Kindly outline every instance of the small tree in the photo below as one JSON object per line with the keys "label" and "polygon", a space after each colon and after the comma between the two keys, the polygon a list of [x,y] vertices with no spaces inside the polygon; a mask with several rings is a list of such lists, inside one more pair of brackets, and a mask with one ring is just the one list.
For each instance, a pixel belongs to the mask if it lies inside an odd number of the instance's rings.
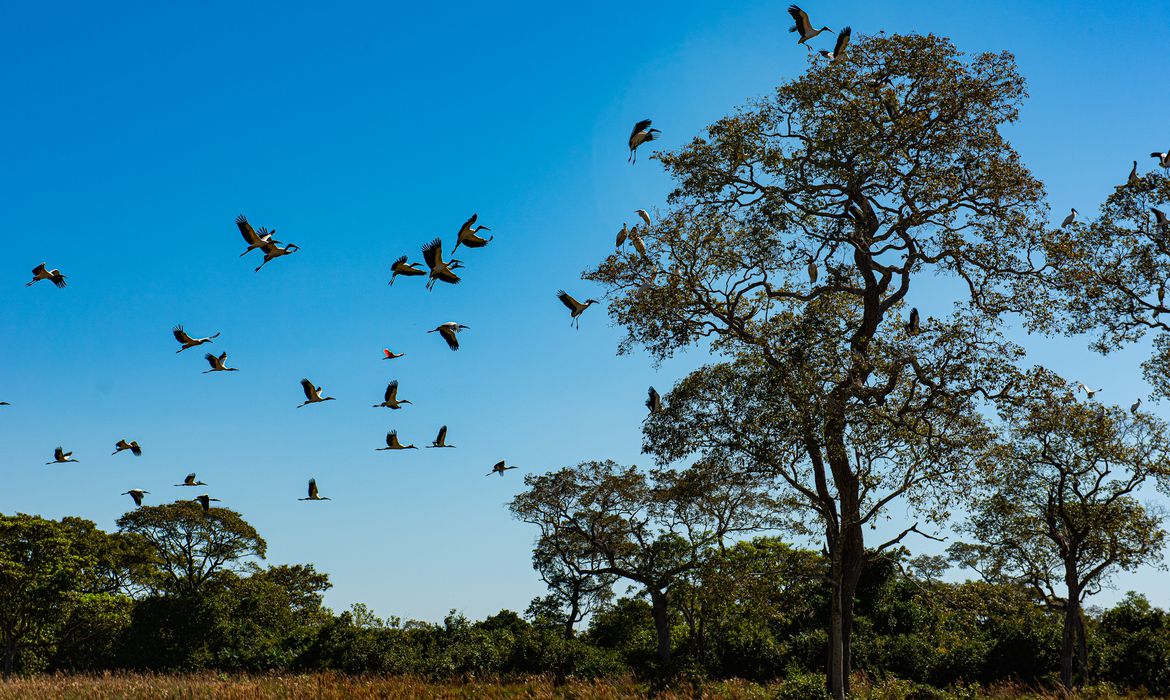
{"label": "small tree", "polygon": [[565,639],[572,639],[575,634],[575,626],[611,598],[615,576],[589,574],[578,571],[573,561],[568,559],[569,553],[555,547],[555,543],[541,539],[533,550],[533,567],[551,592],[547,597],[535,599],[529,609],[529,616],[558,624]]}

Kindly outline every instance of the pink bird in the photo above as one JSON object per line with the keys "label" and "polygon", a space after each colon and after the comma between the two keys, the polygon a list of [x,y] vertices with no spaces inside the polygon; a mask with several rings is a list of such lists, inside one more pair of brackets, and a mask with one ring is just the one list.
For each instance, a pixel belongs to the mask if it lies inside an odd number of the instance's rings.
{"label": "pink bird", "polygon": [[394,359],[402,357],[406,354],[404,353],[393,353],[389,348],[384,348],[383,352],[384,354],[384,360]]}

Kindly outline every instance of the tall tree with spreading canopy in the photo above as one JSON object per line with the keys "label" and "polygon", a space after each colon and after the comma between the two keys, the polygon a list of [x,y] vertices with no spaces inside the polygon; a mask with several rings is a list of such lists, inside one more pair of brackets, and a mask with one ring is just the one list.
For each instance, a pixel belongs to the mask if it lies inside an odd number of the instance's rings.
{"label": "tall tree with spreading canopy", "polygon": [[[848,694],[853,599],[867,547],[862,531],[900,497],[918,505],[961,484],[964,445],[979,437],[978,403],[1004,390],[1018,351],[997,334],[1004,314],[1018,311],[1036,328],[1049,324],[1030,253],[1039,249],[1044,216],[1043,191],[999,129],[1016,119],[1026,86],[1009,53],[964,56],[950,41],[935,35],[860,37],[851,47],[848,60],[827,64],[813,60],[805,73],[709,127],[703,137],[659,158],[677,184],[658,220],[641,233],[645,251],[616,252],[584,275],[608,287],[611,316],[629,331],[621,350],[642,346],[660,359],[709,340],[709,349],[732,360],[689,379],[701,392],[667,398],[693,408],[712,408],[698,423],[681,406],[672,418],[651,419],[646,446],[663,459],[698,450],[725,449],[785,480],[788,499],[823,541],[831,562],[832,597],[827,683],[835,699]],[[954,303],[948,315],[908,322],[911,288],[933,275],[920,299]],[[716,416],[714,401],[723,401],[744,424]],[[741,409],[753,401],[770,409],[762,416]],[[746,393],[736,398],[724,381]]]}

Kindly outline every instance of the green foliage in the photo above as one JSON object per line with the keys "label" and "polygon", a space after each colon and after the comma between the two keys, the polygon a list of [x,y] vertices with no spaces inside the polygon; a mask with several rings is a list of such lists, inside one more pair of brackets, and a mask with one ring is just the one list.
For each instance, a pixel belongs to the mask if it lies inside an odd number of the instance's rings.
{"label": "green foliage", "polygon": [[1143,688],[1155,696],[1170,697],[1170,612],[1152,607],[1145,597],[1131,592],[1117,606],[1104,612],[1097,626],[1099,663],[1098,671],[1101,678],[1120,687]]}

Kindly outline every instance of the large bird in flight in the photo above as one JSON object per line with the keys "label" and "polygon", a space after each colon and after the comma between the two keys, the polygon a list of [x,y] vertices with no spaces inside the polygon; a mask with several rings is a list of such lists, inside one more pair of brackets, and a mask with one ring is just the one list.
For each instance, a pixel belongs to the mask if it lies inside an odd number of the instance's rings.
{"label": "large bird in flight", "polygon": [[299,408],[309,404],[322,402],[336,399],[333,397],[323,397],[321,394],[323,389],[319,386],[315,386],[308,378],[303,378],[300,382],[307,400],[296,408]]}
{"label": "large bird in flight", "polygon": [[49,270],[46,269],[46,263],[41,263],[32,270],[33,279],[25,285],[30,286],[41,280],[50,280],[59,288],[64,288],[66,285],[66,276],[62,274],[57,269]]}
{"label": "large bird in flight", "polygon": [[219,332],[207,337],[195,338],[186,333],[181,324],[173,328],[172,332],[174,337],[181,345],[180,349],[175,352],[178,353],[190,348],[198,346],[206,343],[210,343],[216,338],[220,336]]}
{"label": "large bird in flight", "polygon": [[478,214],[474,213],[461,227],[458,233],[456,243],[452,250],[453,255],[460,245],[470,248],[480,248],[485,246],[493,240],[495,236],[491,236],[486,239],[476,234],[482,230],[490,231],[491,229],[485,226],[475,226]]}
{"label": "large bird in flight", "polygon": [[455,322],[447,322],[427,332],[429,333],[438,332],[442,338],[446,341],[449,347],[452,351],[456,351],[460,348],[457,335],[461,330],[469,329],[469,327]]}
{"label": "large bird in flight", "polygon": [[631,132],[628,142],[630,153],[627,161],[631,163],[636,163],[636,154],[638,147],[644,143],[656,140],[661,132],[657,129],[651,128],[652,119],[645,119],[636,123]]}
{"label": "large bird in flight", "polygon": [[458,284],[462,279],[452,271],[462,267],[462,262],[454,258],[449,262],[443,262],[442,245],[440,238],[436,238],[422,248],[425,263],[430,270],[427,286],[428,291],[432,289],[436,281],[441,281],[451,284]]}

